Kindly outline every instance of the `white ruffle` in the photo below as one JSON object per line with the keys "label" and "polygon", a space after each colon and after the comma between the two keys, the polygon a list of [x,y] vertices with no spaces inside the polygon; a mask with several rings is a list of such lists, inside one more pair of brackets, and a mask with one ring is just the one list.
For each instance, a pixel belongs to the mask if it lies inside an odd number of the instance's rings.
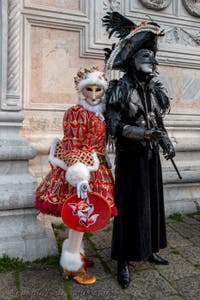
{"label": "white ruffle", "polygon": [[[79,101],[79,105],[80,105],[85,109],[88,111],[92,112],[93,113],[97,116],[102,120],[104,120],[103,112],[105,111],[105,103],[102,103],[102,102],[94,106],[88,104],[88,103],[83,96],[82,97],[80,97]],[[81,96],[81,92],[80,95]]]}

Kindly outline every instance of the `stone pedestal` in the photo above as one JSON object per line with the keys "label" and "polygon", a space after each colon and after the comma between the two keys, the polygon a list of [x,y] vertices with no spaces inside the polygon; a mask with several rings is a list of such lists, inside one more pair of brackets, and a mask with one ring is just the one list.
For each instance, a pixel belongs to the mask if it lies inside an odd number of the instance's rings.
{"label": "stone pedestal", "polygon": [[15,0],[1,0],[0,3],[0,99],[0,257],[7,255],[10,257],[19,257],[27,261],[32,261],[37,258],[41,258],[45,256],[57,254],[57,247],[53,231],[49,223],[44,224],[37,219],[38,212],[34,208],[34,192],[36,188],[36,180],[28,171],[29,162],[36,154],[34,148],[24,139],[20,135],[20,130],[22,126],[23,118],[21,111],[21,48],[22,37],[21,33],[20,10],[21,1]]}
{"label": "stone pedestal", "polygon": [[18,257],[29,261],[49,255],[53,255],[57,254],[57,247],[52,228],[49,223],[44,224],[36,218],[38,213],[34,208],[34,192],[36,188],[36,180],[28,171],[28,161],[36,155],[36,151],[28,144],[26,140],[22,139],[19,134],[19,130],[22,125],[23,118],[21,112],[0,112],[0,192],[0,257],[7,255],[10,257]]}

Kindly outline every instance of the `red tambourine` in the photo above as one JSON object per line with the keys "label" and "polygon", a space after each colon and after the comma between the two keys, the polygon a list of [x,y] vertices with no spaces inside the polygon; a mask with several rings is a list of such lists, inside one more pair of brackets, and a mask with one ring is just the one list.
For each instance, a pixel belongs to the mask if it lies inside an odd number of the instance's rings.
{"label": "red tambourine", "polygon": [[94,232],[103,228],[107,225],[111,216],[111,211],[110,207],[104,197],[97,193],[89,192],[88,195],[88,199],[84,199],[78,198],[75,194],[71,196],[67,199],[63,205],[61,214],[63,221],[68,227],[77,231],[84,232]]}

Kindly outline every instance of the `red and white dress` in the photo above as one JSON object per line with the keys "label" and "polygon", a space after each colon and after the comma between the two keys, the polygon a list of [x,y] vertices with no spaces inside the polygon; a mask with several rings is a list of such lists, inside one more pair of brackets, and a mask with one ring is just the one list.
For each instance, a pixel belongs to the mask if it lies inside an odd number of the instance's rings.
{"label": "red and white dress", "polygon": [[[76,105],[67,110],[64,115],[63,124],[64,137],[56,146],[54,156],[62,161],[69,167],[80,161],[87,166],[93,166],[93,153],[96,152],[100,162],[99,167],[97,171],[91,172],[90,177],[89,184],[92,192],[96,192],[104,197],[115,215],[114,202],[114,190],[112,173],[105,159],[106,143],[106,130],[104,120],[99,116],[80,105]],[[35,205],[37,209],[46,214],[57,216],[61,216],[61,211],[63,204],[68,197],[76,193],[76,187],[73,186],[66,181],[65,176],[66,171],[60,167],[51,165],[51,170],[36,190],[36,201]]]}

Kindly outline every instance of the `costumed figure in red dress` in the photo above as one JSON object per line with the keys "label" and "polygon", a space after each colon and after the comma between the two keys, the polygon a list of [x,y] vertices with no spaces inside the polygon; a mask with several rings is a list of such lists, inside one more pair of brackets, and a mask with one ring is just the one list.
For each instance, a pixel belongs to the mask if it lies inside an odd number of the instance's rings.
{"label": "costumed figure in red dress", "polygon": [[[37,189],[36,194],[36,208],[43,213],[58,216],[62,216],[64,223],[68,225],[69,229],[69,235],[63,244],[60,263],[63,268],[66,277],[71,277],[77,282],[83,284],[93,284],[96,280],[95,276],[88,273],[86,266],[92,263],[86,260],[84,254],[83,243],[82,243],[84,232],[89,231],[94,231],[101,228],[104,222],[105,212],[108,219],[115,214],[115,210],[113,196],[113,177],[105,156],[106,146],[106,133],[103,113],[105,108],[104,99],[104,95],[107,88],[107,81],[104,73],[99,71],[97,67],[93,67],[90,69],[81,69],[75,78],[75,84],[79,94],[79,101],[77,105],[72,107],[65,112],[63,123],[64,138],[61,140],[56,139],[52,144],[50,150],[49,158],[51,169],[49,173]],[[97,209],[96,204],[101,206]],[[76,223],[74,226],[74,219]]]}

